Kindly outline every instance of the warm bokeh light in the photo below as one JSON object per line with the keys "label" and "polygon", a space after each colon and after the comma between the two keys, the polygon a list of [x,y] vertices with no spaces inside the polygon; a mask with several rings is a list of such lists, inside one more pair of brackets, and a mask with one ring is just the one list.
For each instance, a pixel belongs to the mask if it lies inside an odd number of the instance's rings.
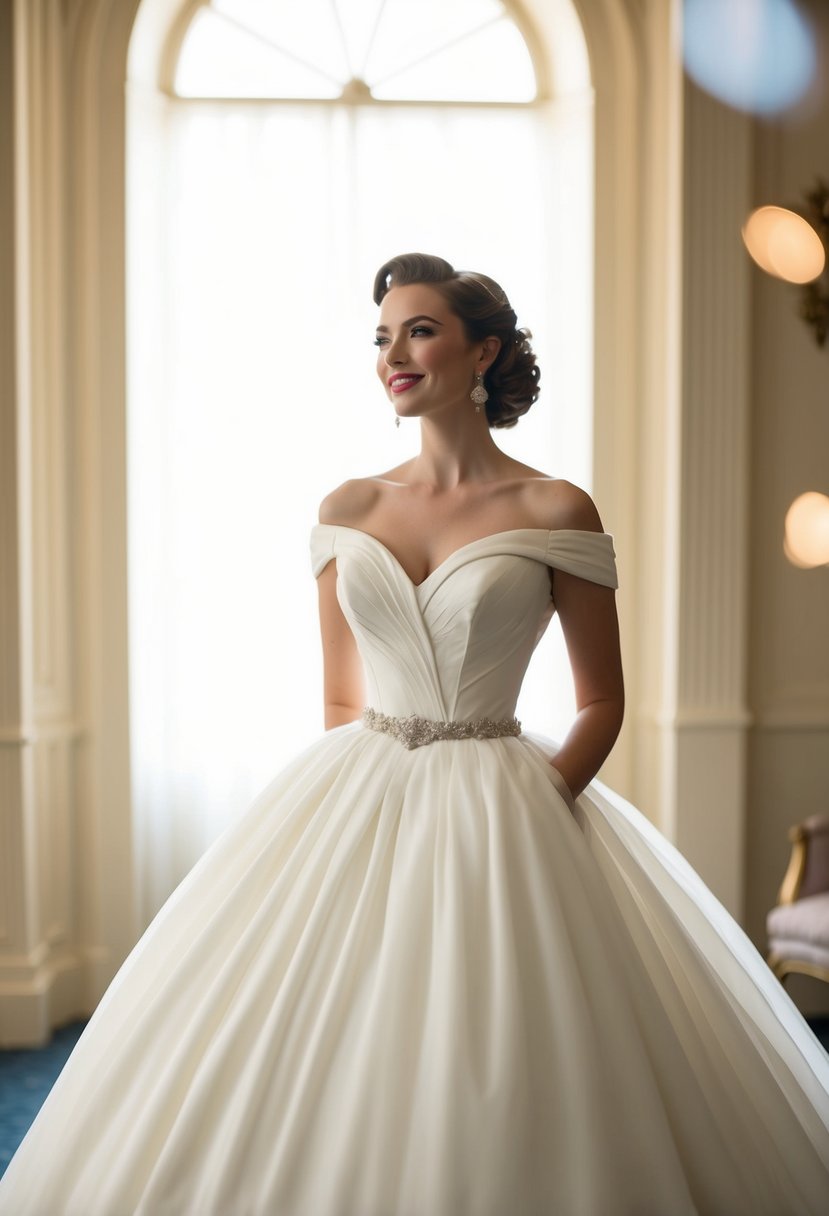
{"label": "warm bokeh light", "polygon": [[786,514],[784,552],[791,563],[806,569],[829,563],[829,497],[819,492],[806,492],[794,500]]}
{"label": "warm bokeh light", "polygon": [[792,283],[802,284],[817,278],[823,271],[826,259],[825,251],[818,233],[805,219],[793,211],[775,206],[763,206],[752,212],[742,229],[743,240],[753,260],[766,272]]}
{"label": "warm bokeh light", "polygon": [[700,87],[731,106],[750,113],[773,114],[789,108],[806,94],[815,76],[817,60],[813,32],[793,0],[685,0],[683,14],[683,55],[687,72]]}

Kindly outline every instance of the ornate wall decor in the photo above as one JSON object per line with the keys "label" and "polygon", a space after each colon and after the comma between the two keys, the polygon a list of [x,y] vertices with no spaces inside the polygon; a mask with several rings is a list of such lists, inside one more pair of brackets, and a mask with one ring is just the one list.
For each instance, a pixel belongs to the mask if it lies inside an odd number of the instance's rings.
{"label": "ornate wall decor", "polygon": [[826,261],[822,274],[817,278],[802,286],[799,313],[803,320],[814,328],[816,341],[823,348],[829,331],[829,184],[821,178],[817,178],[814,188],[803,193],[807,204],[799,210],[818,233],[826,253]]}

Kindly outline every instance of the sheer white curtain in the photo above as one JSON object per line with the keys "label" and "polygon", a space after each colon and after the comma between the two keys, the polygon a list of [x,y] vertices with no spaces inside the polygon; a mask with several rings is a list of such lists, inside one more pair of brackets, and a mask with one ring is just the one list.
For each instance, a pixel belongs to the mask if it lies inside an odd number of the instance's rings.
{"label": "sheer white curtain", "polygon": [[[533,109],[148,101],[132,96],[129,123],[129,412],[131,700],[133,779],[139,890],[145,922],[222,828],[290,756],[323,730],[315,582],[310,573],[306,542],[321,496],[348,477],[383,471],[418,449],[417,423],[393,424],[393,413],[374,374],[372,279],[379,264],[396,253],[417,250],[438,253],[460,267],[483,270],[503,283],[523,323],[532,327],[542,369],[542,397],[528,416],[495,439],[518,458],[590,486],[590,122],[588,113]],[[518,715],[548,734],[564,732],[573,698],[556,624],[542,643]]]}

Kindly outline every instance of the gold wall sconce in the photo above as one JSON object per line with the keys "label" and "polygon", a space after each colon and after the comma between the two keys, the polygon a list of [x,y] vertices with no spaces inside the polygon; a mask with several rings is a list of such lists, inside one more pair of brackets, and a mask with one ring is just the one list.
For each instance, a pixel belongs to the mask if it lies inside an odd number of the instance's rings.
{"label": "gold wall sconce", "polygon": [[[761,269],[773,276],[800,287],[798,314],[812,328],[819,347],[824,347],[829,333],[829,185],[819,177],[813,188],[804,192],[805,205],[798,208],[763,206],[752,212],[743,226],[742,237],[749,254]],[[814,490],[798,495],[790,506],[785,519],[784,554],[792,564],[801,568],[829,567],[829,497]]]}
{"label": "gold wall sconce", "polygon": [[821,240],[825,254],[824,268],[819,277],[803,285],[800,307],[800,316],[810,325],[814,327],[816,339],[819,346],[824,347],[829,331],[829,186],[823,179],[818,179],[814,188],[804,193],[806,204],[805,218],[809,221]]}
{"label": "gold wall sconce", "polygon": [[798,315],[813,328],[816,341],[821,348],[825,345],[829,331],[829,186],[824,179],[818,178],[813,188],[803,192],[804,204],[798,207],[763,206],[752,212],[743,226],[742,237],[749,254],[761,269],[773,276],[799,286],[801,290]]}

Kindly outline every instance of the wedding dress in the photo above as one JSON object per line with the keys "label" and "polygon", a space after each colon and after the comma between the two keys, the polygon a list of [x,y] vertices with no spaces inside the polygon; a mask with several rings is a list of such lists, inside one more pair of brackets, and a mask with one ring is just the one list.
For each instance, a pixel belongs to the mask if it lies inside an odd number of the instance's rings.
{"label": "wedding dress", "polygon": [[575,800],[550,762],[557,748],[545,737],[518,731],[512,719],[525,668],[552,613],[548,565],[609,586],[617,585],[611,536],[572,530],[511,529],[464,545],[417,586],[379,540],[353,528],[318,524],[311,534],[314,573],[336,557],[339,601],[361,648],[372,715],[328,732],[291,762],[222,834],[168,900],[111,984],[0,1185],[1,1216],[684,1216],[796,1216],[829,1212],[829,1059],[749,941],[684,860],[639,812],[596,780]]}

